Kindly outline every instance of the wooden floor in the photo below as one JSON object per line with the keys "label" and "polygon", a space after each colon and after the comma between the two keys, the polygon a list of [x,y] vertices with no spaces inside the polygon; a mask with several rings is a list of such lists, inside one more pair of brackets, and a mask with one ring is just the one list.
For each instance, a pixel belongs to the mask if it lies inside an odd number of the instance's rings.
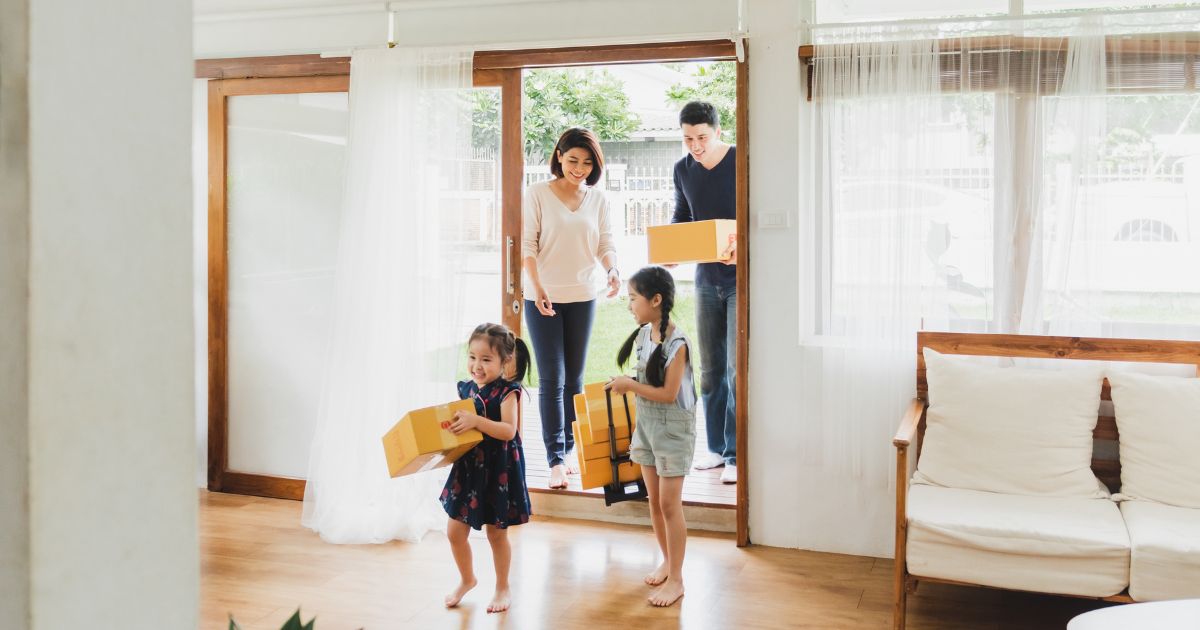
{"label": "wooden floor", "polygon": [[[526,474],[528,486],[533,491],[548,490],[549,472],[541,430],[541,420],[537,402],[538,388],[529,388],[529,396],[523,402],[523,412],[522,444],[526,455]],[[736,484],[721,484],[720,477],[722,468],[701,471],[692,469],[684,480],[683,497],[685,504],[709,507],[736,508]],[[696,453],[707,452],[707,441],[703,411],[697,404]],[[599,500],[603,495],[602,489],[582,490],[578,475],[569,475],[567,492],[595,495]]]}
{"label": "wooden floor", "polygon": [[[655,562],[653,537],[647,528],[537,517],[529,524],[512,529],[514,601],[509,613],[488,615],[485,610],[494,582],[486,537],[481,534],[471,539],[480,583],[457,610],[445,610],[440,599],[458,580],[444,534],[432,533],[419,544],[347,546],[327,544],[299,524],[300,502],[201,492],[201,629],[226,629],[231,612],[245,630],[277,630],[298,606],[306,618],[316,615],[316,630],[414,628],[419,630],[493,628],[533,629],[666,628],[712,629],[890,628],[892,562],[888,560],[761,547],[737,548],[731,535],[696,532],[690,536],[685,571],[687,593],[679,606],[655,610],[643,601],[648,589],[639,581]],[[1062,629],[1072,616],[1103,605],[1098,602],[940,585],[923,585],[910,599],[909,629]]]}

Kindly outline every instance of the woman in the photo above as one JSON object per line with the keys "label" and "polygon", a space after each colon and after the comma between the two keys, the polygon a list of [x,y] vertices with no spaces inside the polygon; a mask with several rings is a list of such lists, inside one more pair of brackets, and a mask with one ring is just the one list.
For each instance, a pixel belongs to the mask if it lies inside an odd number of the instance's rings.
{"label": "woman", "polygon": [[593,187],[602,179],[603,156],[596,136],[589,130],[574,127],[561,135],[550,158],[551,180],[529,186],[524,198],[522,252],[525,280],[525,312],[528,335],[533,344],[539,376],[540,399],[539,404],[547,460],[551,470],[549,488],[567,488],[566,475],[578,472],[573,453],[573,437],[569,424],[575,420],[573,397],[582,390],[582,378],[595,310],[597,264],[606,276],[609,297],[614,297],[621,288],[607,200],[602,190]]}

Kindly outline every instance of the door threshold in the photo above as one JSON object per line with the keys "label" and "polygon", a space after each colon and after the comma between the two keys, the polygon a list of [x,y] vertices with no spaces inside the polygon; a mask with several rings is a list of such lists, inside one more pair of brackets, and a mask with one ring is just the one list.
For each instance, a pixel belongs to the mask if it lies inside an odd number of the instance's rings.
{"label": "door threshold", "polygon": [[[625,524],[650,526],[649,507],[645,500],[626,501],[607,506],[603,503],[603,495],[584,491],[539,489],[531,488],[529,492],[534,515],[549,516]],[[723,504],[707,504],[684,501],[683,510],[688,529],[732,533],[736,532],[736,506]]]}

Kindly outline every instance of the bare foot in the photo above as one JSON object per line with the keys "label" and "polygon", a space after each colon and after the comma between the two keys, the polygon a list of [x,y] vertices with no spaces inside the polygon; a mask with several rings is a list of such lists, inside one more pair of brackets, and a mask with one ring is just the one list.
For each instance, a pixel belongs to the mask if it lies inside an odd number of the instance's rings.
{"label": "bare foot", "polygon": [[509,589],[497,589],[491,602],[488,606],[487,611],[489,613],[503,612],[509,609],[511,597]]}
{"label": "bare foot", "polygon": [[444,601],[446,608],[452,608],[458,605],[465,594],[471,590],[477,584],[477,580],[472,579],[469,581],[464,581],[459,584],[455,591],[445,597]]}
{"label": "bare foot", "polygon": [[549,486],[550,489],[566,489],[568,485],[567,483],[564,465],[560,464],[551,468]]}
{"label": "bare foot", "polygon": [[566,457],[564,461],[565,471],[567,475],[574,475],[579,474],[578,460],[574,451],[566,454]]}
{"label": "bare foot", "polygon": [[669,579],[662,584],[662,586],[651,594],[648,598],[649,603],[657,607],[665,607],[670,606],[680,599],[684,593],[684,588],[681,580]]}
{"label": "bare foot", "polygon": [[667,580],[669,573],[669,568],[665,560],[656,569],[644,577],[644,582],[650,586],[658,586]]}

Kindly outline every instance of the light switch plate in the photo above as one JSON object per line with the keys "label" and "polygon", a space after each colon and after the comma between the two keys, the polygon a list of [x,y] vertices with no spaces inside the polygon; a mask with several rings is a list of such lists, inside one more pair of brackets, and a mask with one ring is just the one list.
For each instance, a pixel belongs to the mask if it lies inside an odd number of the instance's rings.
{"label": "light switch plate", "polygon": [[788,214],[779,212],[765,212],[758,215],[758,225],[759,229],[782,229],[788,227]]}

